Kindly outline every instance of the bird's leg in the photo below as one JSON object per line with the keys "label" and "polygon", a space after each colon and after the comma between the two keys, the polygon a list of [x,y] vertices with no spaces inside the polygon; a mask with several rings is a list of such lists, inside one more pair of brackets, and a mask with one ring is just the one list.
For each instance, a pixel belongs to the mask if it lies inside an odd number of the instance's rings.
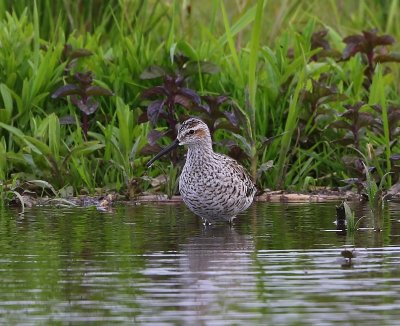
{"label": "bird's leg", "polygon": [[211,224],[208,220],[202,217],[201,216],[204,227],[210,226]]}

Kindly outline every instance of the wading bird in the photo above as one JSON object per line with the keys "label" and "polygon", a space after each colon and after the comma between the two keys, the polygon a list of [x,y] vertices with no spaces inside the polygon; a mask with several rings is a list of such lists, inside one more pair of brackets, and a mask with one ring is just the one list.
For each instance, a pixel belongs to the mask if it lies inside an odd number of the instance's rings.
{"label": "wading bird", "polygon": [[147,168],[151,166],[155,160],[168,153],[179,145],[187,145],[188,149],[186,161],[179,179],[179,190],[184,202],[191,211],[209,223],[218,220],[225,220],[231,223],[237,214],[247,209],[252,203],[256,192],[256,188],[251,179],[243,167],[235,160],[225,155],[214,152],[212,148],[212,142],[210,132],[208,127],[202,120],[195,118],[191,118],[182,123],[179,129],[177,137],[170,145],[165,148],[147,163]]}

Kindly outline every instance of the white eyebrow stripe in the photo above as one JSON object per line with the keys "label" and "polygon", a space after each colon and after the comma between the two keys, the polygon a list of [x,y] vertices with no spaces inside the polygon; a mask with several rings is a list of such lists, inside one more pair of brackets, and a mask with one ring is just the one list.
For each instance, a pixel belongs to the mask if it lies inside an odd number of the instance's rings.
{"label": "white eyebrow stripe", "polygon": [[181,128],[180,126],[179,132],[181,132],[185,129],[193,129],[197,127],[197,130],[200,126],[200,125],[199,121],[193,120],[189,120],[182,124]]}

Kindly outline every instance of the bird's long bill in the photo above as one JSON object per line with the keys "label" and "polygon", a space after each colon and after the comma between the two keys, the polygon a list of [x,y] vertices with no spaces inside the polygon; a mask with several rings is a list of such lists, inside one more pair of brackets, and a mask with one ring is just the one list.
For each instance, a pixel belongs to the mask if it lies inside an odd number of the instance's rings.
{"label": "bird's long bill", "polygon": [[154,157],[146,164],[146,167],[150,167],[155,161],[164,155],[168,153],[179,145],[179,140],[177,139],[175,139],[172,143],[163,149]]}

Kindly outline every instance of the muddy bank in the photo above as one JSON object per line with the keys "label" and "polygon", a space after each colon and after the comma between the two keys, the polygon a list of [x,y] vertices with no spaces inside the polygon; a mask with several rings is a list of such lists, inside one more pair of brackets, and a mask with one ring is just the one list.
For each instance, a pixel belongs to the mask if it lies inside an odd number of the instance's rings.
{"label": "muddy bank", "polygon": [[[152,194],[148,193],[139,195],[129,200],[124,196],[119,194],[111,193],[101,196],[91,196],[85,195],[67,198],[38,197],[31,194],[23,194],[15,197],[10,204],[13,206],[21,206],[25,207],[42,206],[71,207],[94,207],[105,210],[116,205],[133,205],[143,203],[169,203],[173,204],[182,202],[181,196],[173,196],[169,199],[167,195],[159,193]],[[369,200],[365,195],[350,191],[341,192],[343,191],[322,190],[308,193],[281,191],[267,191],[255,197],[255,201],[260,202],[302,203],[313,202],[329,202],[356,201]],[[400,202],[400,193],[392,193],[388,192],[382,196],[384,200],[389,201]]]}
{"label": "muddy bank", "polygon": [[[323,190],[323,191],[314,192],[308,193],[300,193],[281,191],[271,191],[265,192],[255,197],[255,201],[266,202],[328,202],[346,200],[352,201],[355,200],[362,200],[364,197],[361,195],[354,192],[348,191],[344,192]],[[163,194],[149,194],[147,195],[141,195],[134,199],[134,201],[139,202],[181,202],[182,200],[180,196],[173,196],[170,198]]]}

